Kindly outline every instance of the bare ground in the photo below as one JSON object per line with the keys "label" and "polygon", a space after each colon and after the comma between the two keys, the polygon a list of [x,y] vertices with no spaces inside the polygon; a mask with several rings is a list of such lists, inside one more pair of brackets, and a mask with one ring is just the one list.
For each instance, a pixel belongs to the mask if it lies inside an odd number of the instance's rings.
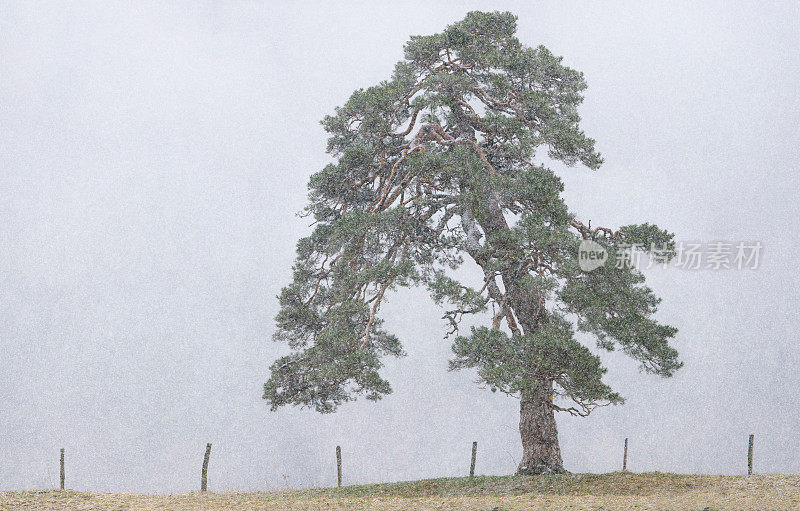
{"label": "bare ground", "polygon": [[0,510],[61,510],[74,511],[115,510],[354,510],[469,510],[473,511],[560,510],[800,510],[800,475],[715,476],[711,475],[684,475],[656,473],[640,474],[575,474],[555,476],[520,476],[437,479],[398,483],[289,491],[249,493],[189,493],[173,495],[155,495],[95,493],[70,490],[22,491],[0,492]]}

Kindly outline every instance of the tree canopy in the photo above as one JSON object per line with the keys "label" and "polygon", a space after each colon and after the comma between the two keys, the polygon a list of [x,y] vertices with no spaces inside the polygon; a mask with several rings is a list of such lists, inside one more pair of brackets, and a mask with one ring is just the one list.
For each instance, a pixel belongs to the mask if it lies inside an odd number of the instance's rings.
{"label": "tree canopy", "polygon": [[[510,13],[472,12],[437,35],[411,37],[390,79],[358,91],[321,122],[329,135],[327,150],[336,160],[311,176],[306,214],[313,218],[314,232],[299,241],[292,282],[281,291],[275,340],[288,343],[293,352],[274,362],[263,395],[273,409],[286,404],[309,406],[326,413],[361,394],[375,401],[392,390],[380,373],[383,356],[403,356],[401,341],[385,328],[378,312],[388,292],[399,286],[425,286],[434,300],[447,308],[445,316],[454,336],[451,369],[475,368],[483,381],[493,389],[514,395],[544,380],[555,384],[551,407],[585,416],[597,405],[622,402],[622,397],[601,380],[605,370],[596,354],[576,338],[579,331],[593,335],[600,350],[622,349],[649,372],[668,377],[682,365],[670,343],[677,330],[653,319],[659,302],[637,267],[613,264],[633,244],[647,251],[674,252],[673,235],[649,223],[616,228],[594,227],[573,215],[561,197],[563,182],[547,163],[554,161],[598,170],[603,161],[592,140],[581,130],[578,111],[586,85],[582,74],[566,66],[545,47],[527,48],[515,37],[516,17]],[[577,250],[582,240],[593,240],[609,253],[608,263],[589,272],[580,268]],[[470,257],[484,272],[481,282],[461,282],[458,269]],[[487,325],[464,333],[457,329],[463,316],[483,313]]]}

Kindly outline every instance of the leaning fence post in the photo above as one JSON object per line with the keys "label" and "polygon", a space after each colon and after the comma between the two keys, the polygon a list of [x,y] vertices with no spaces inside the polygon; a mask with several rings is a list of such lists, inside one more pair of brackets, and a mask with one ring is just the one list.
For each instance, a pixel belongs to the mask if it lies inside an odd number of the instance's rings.
{"label": "leaning fence post", "polygon": [[474,441],[472,445],[471,463],[470,468],[470,477],[474,477],[476,461],[477,445],[477,441]]}
{"label": "leaning fence post", "polygon": [[342,487],[342,468],[341,447],[336,445],[337,474],[338,487]]}
{"label": "leaning fence post", "polygon": [[206,449],[205,453],[202,467],[201,480],[201,491],[203,492],[207,491],[207,472],[210,454],[212,445],[211,443],[207,443]]}
{"label": "leaning fence post", "polygon": [[60,489],[63,490],[65,489],[65,449],[61,447],[60,452]]}
{"label": "leaning fence post", "polygon": [[751,475],[753,472],[753,457],[754,439],[754,435],[750,433],[749,437],[748,452],[748,475]]}
{"label": "leaning fence post", "polygon": [[628,438],[625,438],[624,443],[624,452],[623,461],[622,472],[627,472],[627,464],[628,444]]}

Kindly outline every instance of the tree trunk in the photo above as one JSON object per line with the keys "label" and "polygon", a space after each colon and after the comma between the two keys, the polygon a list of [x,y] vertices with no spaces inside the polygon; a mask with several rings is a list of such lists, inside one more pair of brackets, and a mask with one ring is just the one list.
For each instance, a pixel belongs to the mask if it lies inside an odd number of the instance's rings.
{"label": "tree trunk", "polygon": [[[520,419],[520,433],[523,446],[523,457],[517,470],[517,474],[548,474],[565,472],[561,456],[554,410],[552,406],[553,390],[553,380],[543,381],[532,379],[531,387],[521,392]],[[537,331],[542,322],[546,320],[545,298],[540,290],[536,289],[522,279],[527,273],[523,265],[505,264],[499,271],[509,304],[521,326],[523,335],[530,335]],[[504,215],[499,194],[490,189],[485,203],[473,220],[471,212],[465,220],[469,223],[476,220],[486,234],[487,238],[496,233],[510,229]],[[473,251],[469,253],[482,268],[485,262],[478,251]]]}
{"label": "tree trunk", "polygon": [[517,470],[517,474],[540,474],[563,473],[564,471],[558,440],[558,433],[553,409],[550,405],[553,391],[553,382],[548,382],[521,393],[520,420],[520,431],[523,448],[523,457]]}

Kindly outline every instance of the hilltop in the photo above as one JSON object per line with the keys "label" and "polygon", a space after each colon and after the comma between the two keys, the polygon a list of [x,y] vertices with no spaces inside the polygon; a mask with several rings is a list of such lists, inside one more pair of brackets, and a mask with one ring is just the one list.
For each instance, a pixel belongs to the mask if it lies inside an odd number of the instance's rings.
{"label": "hilltop", "polygon": [[771,474],[746,476],[691,475],[657,473],[570,474],[543,476],[482,476],[471,478],[449,478],[332,488],[243,493],[190,493],[171,495],[147,495],[124,493],[95,493],[70,490],[22,491],[0,492],[0,510],[74,510],[238,510],[423,510],[440,509],[482,511],[566,509],[575,510],[621,510],[640,509],[663,510],[768,510],[797,509],[800,505],[800,476]]}

